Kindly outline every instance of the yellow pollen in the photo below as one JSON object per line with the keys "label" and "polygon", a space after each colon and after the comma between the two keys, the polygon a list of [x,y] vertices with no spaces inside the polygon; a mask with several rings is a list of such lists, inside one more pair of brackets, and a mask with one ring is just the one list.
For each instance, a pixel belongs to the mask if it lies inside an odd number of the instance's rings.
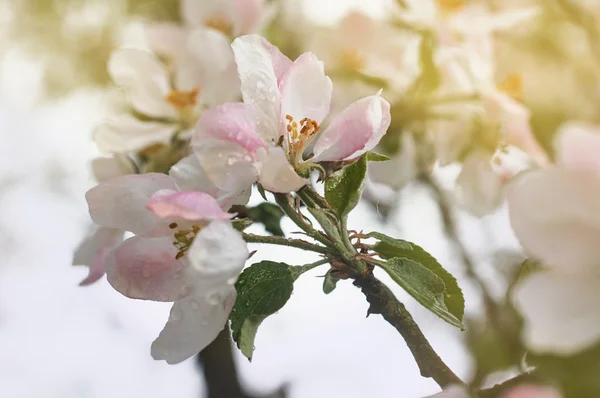
{"label": "yellow pollen", "polygon": [[228,36],[230,35],[232,28],[232,23],[229,19],[221,17],[213,17],[205,20],[204,22],[205,26],[219,31]]}
{"label": "yellow pollen", "polygon": [[356,71],[362,70],[365,66],[365,60],[363,56],[359,52],[355,50],[346,50],[341,53],[339,61],[342,67]]}
{"label": "yellow pollen", "polygon": [[442,13],[447,14],[455,12],[461,10],[466,5],[466,1],[464,0],[436,0],[438,7]]}
{"label": "yellow pollen", "polygon": [[196,105],[197,101],[197,97],[200,90],[199,88],[195,88],[189,91],[184,91],[174,90],[169,93],[165,98],[166,101],[180,111]]}
{"label": "yellow pollen", "polygon": [[522,101],[524,97],[523,92],[523,86],[522,79],[520,75],[516,73],[511,73],[506,76],[506,78],[497,85],[498,90],[499,90],[510,96],[516,100]]}
{"label": "yellow pollen", "polygon": [[[179,259],[184,256],[187,251],[191,246],[197,233],[205,226],[203,225],[193,225],[191,229],[181,229],[175,232],[174,235],[175,240],[172,244],[179,250],[175,258]],[[178,227],[178,223],[171,223],[168,228],[174,229]]]}
{"label": "yellow pollen", "polygon": [[302,152],[306,144],[310,139],[313,136],[318,132],[320,127],[316,121],[311,119],[306,118],[302,119],[299,123],[294,120],[292,116],[286,115],[288,123],[286,127],[288,134],[288,143],[289,145],[288,150],[291,160],[302,154]]}

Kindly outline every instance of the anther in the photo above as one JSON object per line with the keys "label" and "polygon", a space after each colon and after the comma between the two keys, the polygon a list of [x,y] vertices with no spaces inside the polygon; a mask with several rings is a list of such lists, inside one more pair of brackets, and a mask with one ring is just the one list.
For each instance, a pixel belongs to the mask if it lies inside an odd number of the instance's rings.
{"label": "anther", "polygon": [[170,229],[174,229],[178,227],[178,224],[174,222],[172,223],[170,223],[169,226]]}

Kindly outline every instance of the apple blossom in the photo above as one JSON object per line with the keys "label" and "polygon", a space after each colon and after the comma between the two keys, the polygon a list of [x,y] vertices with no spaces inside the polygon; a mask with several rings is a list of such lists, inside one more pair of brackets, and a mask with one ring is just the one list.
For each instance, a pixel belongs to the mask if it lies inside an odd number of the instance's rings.
{"label": "apple blossom", "polygon": [[600,151],[600,127],[570,123],[562,127],[556,140],[557,165],[547,169],[524,173],[509,185],[508,196],[509,212],[512,228],[527,254],[540,261],[545,269],[527,276],[516,287],[513,299],[524,318],[524,341],[530,349],[537,352],[552,352],[560,354],[574,354],[600,341],[600,319],[597,310],[600,299],[600,269],[598,265],[600,229],[600,206],[597,199],[600,194],[600,163],[597,155]]}
{"label": "apple blossom", "polygon": [[[222,186],[224,180],[237,175],[239,187],[247,187],[257,180],[267,189],[276,192],[287,192],[297,190],[308,182],[296,172],[306,171],[310,164],[326,161],[352,160],[373,148],[385,133],[390,123],[389,103],[378,94],[358,100],[349,106],[332,120],[327,129],[316,138],[321,123],[329,113],[332,89],[331,80],[325,74],[323,64],[311,53],[304,53],[293,62],[265,39],[257,35],[238,37],[232,44],[242,86],[243,103],[234,103],[221,105],[205,112],[199,120],[192,144],[203,168],[217,186]],[[306,152],[312,144],[312,156],[305,158]]]}
{"label": "apple blossom", "polygon": [[[508,391],[507,393],[499,395],[499,398],[561,398],[562,396],[557,390],[551,387],[531,385],[520,385]],[[471,396],[463,386],[453,385],[443,390],[443,392],[431,396],[428,398],[470,398]]]}
{"label": "apple blossom", "polygon": [[108,65],[108,70],[114,82],[124,89],[134,110],[144,116],[143,120],[131,114],[122,114],[101,124],[95,131],[94,138],[100,149],[106,152],[126,152],[141,149],[156,143],[167,143],[175,133],[184,136],[195,123],[202,110],[208,107],[234,99],[239,95],[239,81],[236,76],[235,65],[228,38],[216,31],[209,29],[197,29],[184,35],[180,40],[179,49],[169,63],[165,64],[154,54],[145,50],[129,48],[118,50],[111,56]]}
{"label": "apple blossom", "polygon": [[249,254],[245,242],[228,220],[234,216],[223,211],[216,199],[203,192],[181,192],[174,179],[164,174],[148,173],[148,174],[123,176],[103,183],[89,190],[86,195],[92,219],[101,227],[119,231],[130,231],[137,235],[122,242],[105,256],[104,265],[109,283],[119,292],[128,297],[137,299],[174,302],[169,320],[152,347],[152,356],[157,359],[163,359],[170,363],[177,363],[197,353],[210,343],[224,327],[235,299],[234,283],[242,269]]}

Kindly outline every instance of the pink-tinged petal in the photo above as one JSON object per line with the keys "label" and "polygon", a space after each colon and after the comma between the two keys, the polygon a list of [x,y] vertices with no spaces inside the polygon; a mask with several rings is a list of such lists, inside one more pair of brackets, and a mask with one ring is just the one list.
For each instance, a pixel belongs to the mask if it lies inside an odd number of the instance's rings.
{"label": "pink-tinged petal", "polygon": [[259,176],[259,181],[265,189],[273,192],[286,193],[297,190],[307,184],[308,180],[299,176],[290,164],[286,155],[281,147],[272,147],[267,151],[260,151],[258,160]]}
{"label": "pink-tinged petal", "polygon": [[164,174],[156,173],[149,173],[140,175],[130,175],[124,176],[104,182],[89,190],[86,194],[90,215],[93,221],[98,225],[132,232],[138,235],[151,236],[163,236],[172,233],[168,227],[169,222],[155,215],[146,208],[146,204],[155,192],[164,189],[178,190],[177,186],[172,178]]}
{"label": "pink-tinged petal", "polygon": [[176,259],[178,249],[173,246],[173,237],[149,238],[137,236],[127,239],[107,256],[105,264],[108,282],[119,292],[129,298],[158,301],[175,301],[189,294],[188,282],[184,276],[184,270],[189,266],[185,256],[180,259]]}
{"label": "pink-tinged petal", "polygon": [[97,181],[101,183],[121,176],[135,173],[133,161],[126,156],[117,154],[109,157],[99,157],[92,160],[91,165],[93,174]]}
{"label": "pink-tinged petal", "polygon": [[192,245],[186,253],[190,263],[190,267],[187,271],[187,279],[196,283],[192,291],[195,295],[201,291],[208,295],[215,291],[219,291],[224,285],[233,285],[241,272],[249,255],[247,244],[243,239],[241,233],[232,227],[231,222],[223,221],[213,221],[200,231],[196,236]]}
{"label": "pink-tinged petal", "polygon": [[241,192],[250,188],[257,179],[257,171],[253,163],[253,157],[249,154],[245,148],[235,143],[211,138],[200,141],[193,139],[193,148],[201,166],[210,180],[221,190],[228,192]]}
{"label": "pink-tinged petal", "polygon": [[236,38],[232,44],[240,80],[242,96],[245,103],[258,105],[266,116],[266,122],[262,124],[259,134],[264,142],[277,141],[280,135],[279,129],[280,117],[280,93],[278,87],[280,76],[288,67],[292,63],[289,59],[281,54],[278,49],[261,36],[257,35],[248,35]]}
{"label": "pink-tinged petal", "polygon": [[304,53],[288,68],[279,85],[281,93],[281,113],[284,123],[286,122],[285,117],[290,114],[298,124],[304,118],[312,119],[320,124],[329,113],[331,105],[332,89],[332,83],[330,78],[325,75],[323,62],[318,60],[313,53]]}
{"label": "pink-tinged petal", "polygon": [[265,144],[257,134],[265,120],[260,108],[252,104],[236,103],[227,103],[210,109],[204,112],[200,118],[196,126],[196,130],[193,137],[192,146],[197,147],[203,145],[203,141],[209,138],[213,138],[234,143],[244,148],[248,153],[253,154],[257,149],[265,146]]}
{"label": "pink-tinged petal", "polygon": [[207,193],[199,192],[178,192],[169,189],[158,191],[152,195],[146,207],[157,216],[163,218],[189,220],[187,221],[214,220],[226,220],[231,219],[234,215],[223,211],[216,200]]}
{"label": "pink-tinged petal", "polygon": [[261,20],[262,13],[265,6],[264,0],[231,0],[231,10],[233,14],[233,18],[234,24],[232,32],[234,36],[238,36],[248,34],[255,31]]}
{"label": "pink-tinged petal", "polygon": [[227,21],[229,18],[230,1],[226,0],[207,1],[195,0],[182,0],[180,3],[181,17],[187,24],[193,27],[200,27],[204,26],[212,20],[218,20]]}
{"label": "pink-tinged petal", "polygon": [[457,180],[457,185],[461,200],[469,212],[477,217],[482,217],[495,211],[504,200],[503,190],[504,186],[504,179],[493,170],[490,160],[491,154],[484,151],[476,151],[465,159],[462,170]]}
{"label": "pink-tinged petal", "polygon": [[212,106],[232,101],[237,101],[241,95],[239,78],[237,74],[237,69],[229,38],[220,32],[212,29],[201,28],[193,30],[189,36],[187,47],[191,58],[178,68],[177,79],[177,86],[188,87],[194,84],[200,88],[199,106]]}
{"label": "pink-tinged petal", "polygon": [[527,253],[541,261],[545,265],[572,272],[579,272],[596,268],[600,257],[600,201],[600,180],[595,173],[570,171],[556,168],[546,170],[524,173],[509,185],[508,194],[509,214],[512,227],[517,237]]}
{"label": "pink-tinged petal", "polygon": [[525,343],[532,351],[542,353],[553,353],[561,355],[572,355],[593,345],[600,341],[600,319],[598,315],[598,303],[600,303],[600,291],[598,287],[597,276],[584,273],[579,275],[567,275],[562,272],[546,271],[541,271],[530,275],[516,286],[512,298],[515,305],[523,317],[524,321],[524,327],[523,338]]}
{"label": "pink-tinged petal", "polygon": [[500,398],[563,398],[559,391],[551,387],[546,386],[528,385],[521,385],[511,390],[505,395]]}
{"label": "pink-tinged petal", "polygon": [[390,104],[378,94],[361,99],[351,104],[335,118],[329,126],[318,138],[313,149],[315,162],[353,159],[374,148],[386,132],[391,122]]}
{"label": "pink-tinged petal", "polygon": [[161,56],[174,61],[180,58],[186,49],[185,45],[188,34],[184,28],[176,24],[170,23],[152,23],[144,26],[145,35],[149,45],[153,52]]}
{"label": "pink-tinged petal", "polygon": [[241,191],[226,191],[218,188],[208,177],[205,171],[200,165],[198,158],[194,155],[190,155],[173,165],[168,174],[174,178],[177,184],[182,191],[197,191],[204,192],[214,197],[223,209],[227,209],[234,204],[238,204],[243,205],[247,203],[252,189],[246,189]]}
{"label": "pink-tinged petal", "polygon": [[452,385],[447,387],[441,392],[425,398],[469,398],[469,395],[463,386],[457,385]]}
{"label": "pink-tinged petal", "polygon": [[555,142],[558,162],[567,169],[572,170],[578,170],[595,172],[600,174],[600,159],[598,155],[600,152],[600,127],[578,123],[568,123],[562,127],[557,134]]}
{"label": "pink-tinged petal", "polygon": [[178,128],[175,124],[170,124],[148,121],[142,121],[129,114],[122,114],[105,122],[97,127],[94,132],[94,140],[101,151],[111,153],[120,153],[138,150],[153,144],[168,142]]}
{"label": "pink-tinged petal", "polygon": [[151,351],[152,357],[157,360],[164,360],[170,364],[177,364],[197,354],[210,344],[224,328],[236,299],[236,293],[234,287],[230,287],[219,296],[214,296],[209,300],[204,295],[190,296],[178,301],[173,305],[168,321],[158,337],[152,344]]}
{"label": "pink-tinged petal", "polygon": [[108,63],[108,71],[114,82],[125,89],[134,108],[140,112],[152,117],[174,118],[178,115],[176,109],[165,101],[165,97],[171,90],[168,73],[154,56],[150,52],[134,49],[125,49],[114,52]]}
{"label": "pink-tinged petal", "polygon": [[84,265],[89,267],[89,274],[84,280],[80,282],[80,286],[90,285],[100,279],[105,273],[104,261],[108,253],[123,241],[124,232],[120,230],[100,227],[86,237],[79,245],[75,251],[73,261],[73,265]]}
{"label": "pink-tinged petal", "polygon": [[491,166],[495,173],[500,177],[501,181],[505,184],[524,171],[535,168],[535,163],[531,156],[517,148],[513,146],[509,145],[498,148],[490,160]]}

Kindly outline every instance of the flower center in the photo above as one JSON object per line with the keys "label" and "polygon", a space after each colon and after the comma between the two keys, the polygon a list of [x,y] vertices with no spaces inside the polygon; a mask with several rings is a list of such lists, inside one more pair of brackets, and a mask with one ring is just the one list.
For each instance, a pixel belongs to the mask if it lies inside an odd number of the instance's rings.
{"label": "flower center", "polygon": [[521,76],[517,73],[511,73],[506,76],[504,80],[497,84],[497,88],[514,99],[520,101],[522,101],[524,97],[523,92],[523,85]]}
{"label": "flower center", "polygon": [[207,18],[204,22],[205,26],[219,31],[228,36],[229,36],[232,30],[232,23],[229,19],[222,17],[213,17],[211,18]]}
{"label": "flower center", "polygon": [[[175,258],[179,259],[184,256],[192,244],[196,235],[204,226],[200,224],[192,225],[191,229],[178,229],[174,234],[175,242],[174,240],[173,245],[179,250]],[[174,223],[169,224],[169,228],[173,230],[177,229],[179,226],[176,222],[172,222]]]}
{"label": "flower center", "polygon": [[365,66],[365,60],[363,56],[356,50],[346,50],[341,53],[339,63],[340,61],[340,65],[348,69],[356,71],[362,70]]}
{"label": "flower center", "polygon": [[169,93],[165,98],[167,102],[180,111],[183,111],[187,109],[196,105],[197,101],[197,97],[200,89],[196,87],[191,90],[187,91],[174,90]]}
{"label": "flower center", "polygon": [[443,14],[449,14],[458,11],[464,7],[465,5],[465,0],[436,0],[438,7]]}
{"label": "flower center", "polygon": [[312,137],[318,132],[320,127],[316,121],[312,119],[305,118],[300,121],[300,123],[296,122],[292,116],[286,115],[287,122],[288,142],[288,151],[290,159],[297,163],[302,159],[298,158],[302,156],[303,150]]}

